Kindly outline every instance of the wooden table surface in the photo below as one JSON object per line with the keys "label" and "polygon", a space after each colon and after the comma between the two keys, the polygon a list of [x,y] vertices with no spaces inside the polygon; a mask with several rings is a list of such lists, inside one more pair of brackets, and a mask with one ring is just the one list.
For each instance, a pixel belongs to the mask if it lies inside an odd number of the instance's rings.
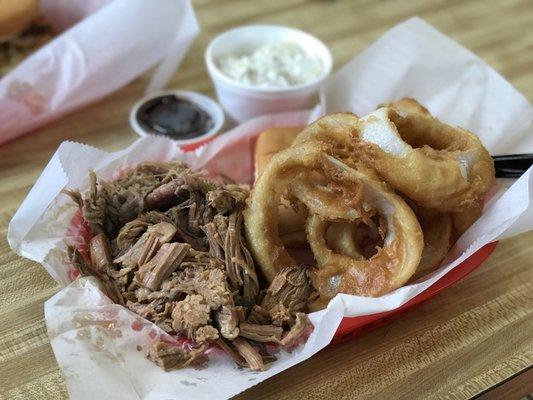
{"label": "wooden table surface", "polygon": [[[347,343],[322,351],[311,359],[243,393],[239,398],[300,399],[306,398],[411,399],[520,398],[533,390],[533,231],[502,242],[489,260],[475,273],[437,297],[386,326]],[[202,32],[168,87],[193,90],[214,95],[203,62],[203,50],[214,35],[233,26],[249,23],[276,23],[304,29],[324,40],[333,53],[336,67],[341,66],[395,24],[413,15],[418,15],[486,60],[531,100],[533,93],[533,1],[456,1],[446,0],[388,1],[366,0],[357,1],[249,0],[197,0],[195,5]],[[0,146],[0,300],[0,399],[60,399],[68,396],[50,347],[43,319],[43,302],[60,289],[41,266],[21,258],[10,251],[5,238],[8,222],[52,154],[63,140],[74,140],[109,150],[120,149],[136,139],[127,122],[129,108],[141,95],[147,78],[142,78],[100,102],[6,145]]]}

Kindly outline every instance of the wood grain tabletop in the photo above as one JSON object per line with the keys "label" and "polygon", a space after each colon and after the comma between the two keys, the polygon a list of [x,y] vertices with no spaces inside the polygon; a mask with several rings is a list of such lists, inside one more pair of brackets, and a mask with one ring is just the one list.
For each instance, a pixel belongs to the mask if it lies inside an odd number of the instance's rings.
{"label": "wood grain tabletop", "polygon": [[[238,399],[471,399],[518,399],[533,391],[533,231],[501,242],[488,261],[467,278],[423,305],[385,326],[351,341],[324,350],[307,361],[264,382],[239,395]],[[483,58],[531,100],[533,96],[533,0],[481,0],[467,1],[439,0],[385,1],[381,0],[339,1],[270,0],[266,1],[232,0],[199,0],[194,2],[202,32],[168,87],[198,91],[215,96],[203,62],[203,53],[209,41],[218,33],[234,26],[250,23],[275,23],[297,27],[316,35],[331,48],[337,69],[395,24],[412,16],[418,15]],[[128,126],[128,112],[133,103],[141,96],[147,80],[144,76],[107,98],[48,126],[0,147],[0,399],[64,399],[68,395],[48,341],[43,316],[43,303],[60,289],[40,265],[18,257],[9,249],[5,236],[10,219],[55,150],[63,140],[79,141],[107,150],[118,150],[137,138]]]}

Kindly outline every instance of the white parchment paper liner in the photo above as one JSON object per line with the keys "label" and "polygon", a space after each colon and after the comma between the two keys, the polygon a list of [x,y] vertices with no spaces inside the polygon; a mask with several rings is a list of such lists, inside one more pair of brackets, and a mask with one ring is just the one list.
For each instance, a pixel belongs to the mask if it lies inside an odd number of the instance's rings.
{"label": "white parchment paper liner", "polygon": [[149,84],[149,90],[161,89],[174,72],[199,30],[192,7],[189,0],[41,0],[41,9],[47,21],[59,30],[68,28],[46,45],[32,54],[0,80],[0,144],[49,122],[117,90],[152,67],[158,65]]}
{"label": "white parchment paper liner", "polygon": [[[111,179],[121,170],[132,167],[142,161],[180,159],[193,166],[228,175],[241,182],[251,182],[253,178],[253,145],[256,134],[271,126],[302,126],[323,112],[349,110],[362,115],[372,110],[378,103],[404,96],[417,98],[442,120],[453,125],[460,125],[477,133],[493,154],[533,152],[531,119],[533,111],[527,100],[484,62],[416,17],[396,26],[332,77],[323,87],[320,106],[312,111],[261,117],[241,125],[193,153],[183,154],[167,139],[147,137],[116,153],[108,153],[83,145],[67,142],[61,145],[12,220],[7,234],[10,244],[17,253],[41,263],[61,285],[69,284],[69,267],[64,258],[65,230],[76,208],[58,191],[85,185],[87,173],[92,168],[102,178]],[[225,398],[240,392],[308,358],[330,342],[343,316],[358,316],[395,309],[424,290],[484,245],[492,241],[520,233],[533,227],[533,174],[531,168],[506,191],[508,184],[498,183],[501,189],[487,206],[482,217],[460,239],[441,268],[419,283],[406,286],[379,298],[340,295],[331,301],[327,309],[310,315],[315,327],[307,343],[290,354],[284,353],[263,373],[240,370],[213,349],[209,368],[201,370],[188,369],[166,373],[145,359],[138,347],[146,348],[152,336],[165,335],[158,328],[120,306],[111,303],[100,291],[92,278],[79,279],[45,302],[45,315],[53,349],[73,399],[105,398],[124,399],[184,399]],[[142,323],[142,330],[131,329],[134,323]]]}

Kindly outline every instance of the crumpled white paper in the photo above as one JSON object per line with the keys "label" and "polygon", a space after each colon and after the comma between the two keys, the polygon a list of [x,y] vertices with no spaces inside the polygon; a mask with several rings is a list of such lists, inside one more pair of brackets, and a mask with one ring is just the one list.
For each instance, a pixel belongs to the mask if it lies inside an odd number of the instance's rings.
{"label": "crumpled white paper", "polygon": [[[60,284],[68,285],[71,268],[66,262],[64,251],[69,239],[65,239],[65,231],[76,209],[59,190],[85,186],[87,173],[91,168],[102,178],[111,179],[121,170],[132,167],[142,161],[180,159],[194,167],[222,173],[242,182],[253,181],[253,144],[258,133],[271,126],[302,126],[324,111],[350,110],[362,115],[374,108],[378,103],[407,95],[421,100],[436,116],[453,125],[460,125],[477,133],[493,154],[533,152],[532,131],[532,108],[525,98],[482,61],[420,20],[412,19],[397,26],[332,77],[323,87],[320,106],[315,110],[261,117],[243,124],[192,153],[182,153],[168,139],[152,137],[141,138],[123,151],[108,153],[84,145],[68,142],[61,145],[10,223],[8,234],[9,243],[17,253],[41,263]],[[108,398],[121,399],[210,399],[230,397],[310,357],[330,342],[343,316],[359,316],[395,309],[424,290],[484,245],[492,241],[533,228],[533,172],[531,168],[505,192],[501,191],[487,206],[483,215],[460,239],[441,268],[419,283],[406,286],[379,298],[340,295],[331,301],[327,309],[309,315],[316,328],[306,343],[291,354],[283,353],[264,373],[239,369],[215,350],[211,351],[209,368],[203,370],[187,369],[166,373],[145,359],[143,353],[151,337],[165,335],[158,328],[120,306],[110,303],[91,278],[79,279],[45,302],[45,315],[52,346],[72,397],[78,399]]]}
{"label": "crumpled white paper", "polygon": [[70,27],[27,58],[8,74],[0,80],[0,144],[47,123],[117,90],[158,63],[148,90],[161,90],[173,73],[199,31],[190,0],[41,0],[41,8],[46,20],[59,30]]}

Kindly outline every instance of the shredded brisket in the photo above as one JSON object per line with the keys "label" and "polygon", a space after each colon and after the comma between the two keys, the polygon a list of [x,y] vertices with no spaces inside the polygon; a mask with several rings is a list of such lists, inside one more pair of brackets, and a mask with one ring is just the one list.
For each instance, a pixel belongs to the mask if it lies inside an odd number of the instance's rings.
{"label": "shredded brisket", "polygon": [[239,337],[233,341],[233,344],[240,355],[244,358],[250,369],[257,371],[265,371],[265,366],[261,354],[245,339]]}
{"label": "shredded brisket", "polygon": [[85,275],[92,275],[99,279],[106,294],[113,300],[157,325],[167,333],[188,338],[194,347],[189,349],[159,341],[153,343],[147,356],[166,370],[183,368],[200,359],[210,344],[218,344],[238,365],[256,370],[265,370],[265,364],[275,359],[266,349],[265,343],[291,347],[304,335],[309,324],[305,312],[311,289],[309,274],[305,267],[282,269],[268,288],[262,287],[244,236],[243,210],[249,193],[248,187],[231,183],[223,184],[208,179],[206,174],[192,171],[181,162],[163,164],[145,163],[124,174],[120,179],[110,182],[97,179],[94,173],[89,174],[89,186],[87,192],[65,191],[77,204],[94,235],[89,244],[89,254],[84,255],[74,248],[69,249],[72,263]]}
{"label": "shredded brisket", "polygon": [[113,268],[113,264],[109,242],[106,236],[102,234],[98,234],[91,239],[89,244],[90,254],[91,261],[93,269],[99,273],[108,273],[109,270]]}
{"label": "shredded brisket", "polygon": [[269,342],[280,343],[283,332],[283,328],[278,326],[270,325],[253,324],[247,323],[240,323],[240,336],[259,342]]}
{"label": "shredded brisket", "polygon": [[188,366],[199,359],[204,357],[204,353],[207,348],[207,345],[202,345],[197,348],[187,350],[182,347],[161,341],[155,341],[152,345],[147,354],[148,358],[156,363],[166,371],[171,371],[169,370],[184,368]]}
{"label": "shredded brisket", "polygon": [[147,262],[141,265],[135,275],[135,280],[143,286],[153,291],[159,290],[162,282],[169,277],[180,264],[188,252],[190,247],[188,244],[178,243],[167,243],[162,245],[156,254]]}

